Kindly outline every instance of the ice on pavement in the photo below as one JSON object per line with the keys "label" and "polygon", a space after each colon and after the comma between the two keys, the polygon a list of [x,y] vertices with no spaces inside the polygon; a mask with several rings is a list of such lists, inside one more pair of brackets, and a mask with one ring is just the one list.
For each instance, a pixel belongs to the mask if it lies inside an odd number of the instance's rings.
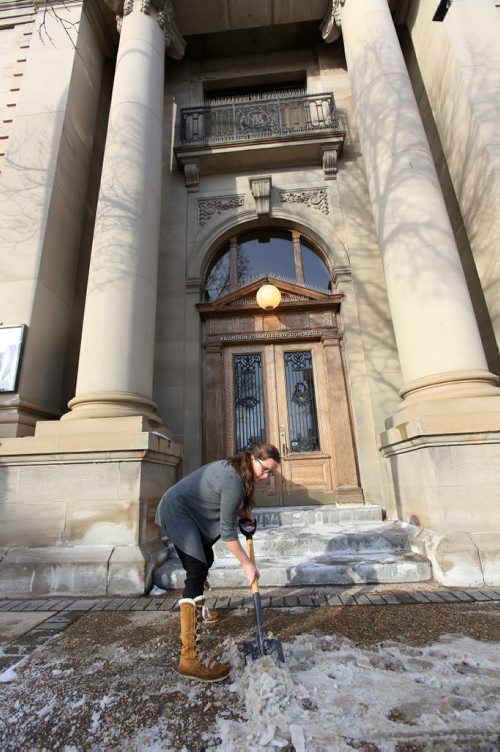
{"label": "ice on pavement", "polygon": [[406,735],[413,737],[439,733],[456,735],[457,743],[454,749],[461,749],[459,740],[463,732],[494,733],[500,730],[500,659],[499,644],[476,641],[467,637],[450,635],[431,645],[418,647],[398,642],[388,642],[358,648],[347,638],[306,634],[285,645],[287,668],[276,665],[268,655],[242,669],[240,654],[229,651],[235,669],[230,690],[244,709],[245,722],[219,719],[218,732],[222,741],[215,747],[220,752],[256,752],[293,746],[297,752],[330,752],[358,746],[361,742],[382,743],[383,752],[397,748],[395,743]]}

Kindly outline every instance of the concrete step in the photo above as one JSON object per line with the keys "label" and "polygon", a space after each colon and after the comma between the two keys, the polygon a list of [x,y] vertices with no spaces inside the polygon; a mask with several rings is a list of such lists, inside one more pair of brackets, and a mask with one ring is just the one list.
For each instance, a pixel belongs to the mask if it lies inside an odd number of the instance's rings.
{"label": "concrete step", "polygon": [[382,508],[377,505],[347,504],[335,505],[280,507],[262,507],[254,509],[253,512],[257,519],[258,529],[274,527],[303,526],[317,523],[336,524],[379,522],[383,521],[384,515]]}
{"label": "concrete step", "polygon": [[[254,548],[262,586],[337,585],[367,583],[396,583],[425,581],[432,578],[430,561],[411,551],[411,540],[419,528],[397,521],[384,522],[381,507],[340,506],[261,509],[256,510],[258,525],[254,540]],[[221,588],[240,587],[244,584],[240,565],[220,540],[214,547],[215,560],[210,572],[210,582],[213,587]],[[182,587],[185,573],[172,546],[169,557],[155,572],[154,584],[165,589]],[[241,537],[242,544],[245,548],[245,539]]]}
{"label": "concrete step", "polygon": [[[370,523],[326,524],[317,523],[305,526],[296,525],[288,527],[258,529],[253,538],[255,555],[258,562],[263,558],[281,558],[292,553],[303,558],[314,557],[321,554],[350,555],[355,556],[369,553],[392,552],[401,552],[407,550],[414,532],[413,527],[399,523]],[[217,558],[233,558],[231,554],[223,542],[219,541],[214,547]]]}

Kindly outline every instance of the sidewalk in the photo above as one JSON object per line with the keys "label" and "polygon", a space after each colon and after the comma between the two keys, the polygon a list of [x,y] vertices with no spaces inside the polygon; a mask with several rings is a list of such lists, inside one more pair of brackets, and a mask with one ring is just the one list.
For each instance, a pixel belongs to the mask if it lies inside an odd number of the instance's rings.
{"label": "sidewalk", "polygon": [[363,749],[367,752],[438,750],[497,750],[500,743],[500,592],[493,589],[442,589],[429,582],[413,586],[366,586],[261,590],[266,631],[283,641],[287,665],[279,668],[267,657],[245,667],[238,645],[256,636],[252,605],[248,590],[212,591],[208,602],[220,611],[221,621],[204,632],[203,650],[224,656],[232,665],[230,681],[209,685],[183,679],[176,673],[179,645],[178,592],[142,598],[73,598],[0,601],[0,749],[5,750],[142,750],[276,750],[319,751]]}

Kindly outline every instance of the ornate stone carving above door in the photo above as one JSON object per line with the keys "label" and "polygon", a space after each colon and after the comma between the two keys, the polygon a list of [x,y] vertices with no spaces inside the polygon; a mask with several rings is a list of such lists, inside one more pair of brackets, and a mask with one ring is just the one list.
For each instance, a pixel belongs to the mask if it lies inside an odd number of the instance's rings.
{"label": "ornate stone carving above door", "polygon": [[233,209],[236,209],[244,204],[245,198],[245,194],[239,194],[235,195],[219,197],[215,197],[210,199],[203,199],[198,201],[198,221],[200,226],[203,226],[209,222],[215,215],[219,215],[223,212]]}
{"label": "ornate stone carving above door", "polygon": [[303,204],[307,207],[316,209],[325,215],[329,214],[329,209],[326,189],[310,189],[308,190],[302,190],[280,191],[280,201],[283,203],[296,203]]}

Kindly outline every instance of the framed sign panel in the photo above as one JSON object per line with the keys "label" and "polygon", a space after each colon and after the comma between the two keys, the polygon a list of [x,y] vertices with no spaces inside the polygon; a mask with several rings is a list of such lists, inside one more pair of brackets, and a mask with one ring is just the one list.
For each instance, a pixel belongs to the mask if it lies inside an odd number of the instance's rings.
{"label": "framed sign panel", "polygon": [[17,388],[19,377],[22,354],[27,326],[23,325],[16,326],[0,326],[0,392],[15,392]]}

